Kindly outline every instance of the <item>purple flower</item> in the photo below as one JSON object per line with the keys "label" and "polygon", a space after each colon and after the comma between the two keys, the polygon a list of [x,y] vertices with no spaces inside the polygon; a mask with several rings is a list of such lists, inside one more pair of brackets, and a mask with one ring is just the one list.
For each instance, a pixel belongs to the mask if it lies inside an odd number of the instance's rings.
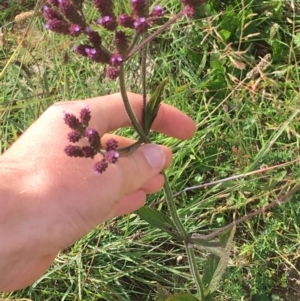
{"label": "purple flower", "polygon": [[94,149],[92,147],[88,146],[84,146],[84,148],[83,146],[81,150],[82,152],[82,157],[88,158],[92,158],[93,159],[96,153]]}
{"label": "purple flower", "polygon": [[134,26],[134,20],[135,22],[134,18],[126,14],[123,14],[119,16],[118,21],[120,25],[126,28],[132,28],[133,30]]}
{"label": "purple flower", "polygon": [[92,148],[96,150],[100,150],[101,146],[100,136],[98,132],[94,129],[87,129],[85,133],[86,138],[87,138],[89,143]]}
{"label": "purple flower", "polygon": [[108,162],[111,163],[113,163],[113,164],[117,162],[119,157],[119,153],[117,152],[118,151],[112,150],[108,152],[104,155],[104,159]]}
{"label": "purple flower", "polygon": [[77,133],[79,132],[73,131],[67,134],[69,135],[67,137],[70,142],[75,143],[79,141],[82,137],[81,134]]}
{"label": "purple flower", "polygon": [[62,20],[54,19],[50,19],[45,26],[45,28],[57,33],[63,34],[64,35],[68,35],[69,33],[69,25],[66,21]]}
{"label": "purple flower", "polygon": [[81,127],[81,124],[79,120],[75,115],[68,113],[64,112],[64,120],[67,125],[72,129],[76,131],[80,131]]}
{"label": "purple flower", "polygon": [[99,48],[101,45],[101,38],[98,32],[91,30],[88,26],[86,29],[86,33],[89,39],[89,40],[95,48]]}
{"label": "purple flower", "polygon": [[69,145],[65,147],[64,152],[68,155],[66,156],[75,157],[80,157],[82,156],[82,152],[81,147],[72,145]]}
{"label": "purple flower", "polygon": [[115,17],[114,12],[114,8],[113,1],[111,0],[93,0],[94,5],[98,10],[101,14],[103,16],[108,16]]}
{"label": "purple flower", "polygon": [[142,33],[148,32],[147,31],[149,27],[149,25],[146,18],[142,17],[138,19],[134,22],[134,26],[137,32]]}
{"label": "purple flower", "polygon": [[108,162],[104,159],[100,160],[102,161],[97,162],[94,166],[94,171],[96,174],[100,173],[100,174],[104,172],[107,168],[108,166]]}
{"label": "purple flower", "polygon": [[74,52],[78,54],[83,56],[88,57],[88,53],[87,49],[91,49],[92,47],[89,45],[83,44],[85,45],[81,44],[83,45],[74,46],[72,49]]}
{"label": "purple flower", "polygon": [[120,66],[122,64],[123,60],[122,56],[118,53],[113,53],[115,54],[112,54],[110,58],[110,62],[111,66],[116,67]]}
{"label": "purple flower", "polygon": [[162,17],[164,15],[164,11],[162,7],[158,5],[154,7],[153,10],[150,15],[152,17]]}
{"label": "purple flower", "polygon": [[44,10],[43,15],[45,19],[49,21],[50,20],[55,19],[60,20],[64,20],[63,16],[56,10],[46,5],[45,5],[43,9]]}
{"label": "purple flower", "polygon": [[84,26],[85,24],[84,18],[83,18],[77,10],[73,3],[68,0],[59,0],[59,9],[62,13],[70,22]]}
{"label": "purple flower", "polygon": [[87,54],[88,57],[93,61],[100,63],[109,63],[110,57],[110,55],[101,49],[91,48],[86,48],[85,50]]}
{"label": "purple flower", "polygon": [[75,37],[79,36],[82,32],[82,30],[80,26],[81,25],[76,24],[72,24],[71,26],[70,24],[69,31],[70,35]]}
{"label": "purple flower", "polygon": [[115,41],[116,49],[117,49],[119,53],[123,54],[127,51],[128,47],[128,43],[126,34],[122,31],[116,31],[115,34]]}
{"label": "purple flower", "polygon": [[118,78],[120,73],[120,71],[118,67],[108,67],[106,72],[106,76],[110,79],[114,80]]}
{"label": "purple flower", "polygon": [[116,21],[113,17],[109,16],[104,16],[104,17],[97,20],[98,24],[102,25],[104,28],[110,31],[114,31],[115,30],[117,26],[117,22]]}
{"label": "purple flower", "polygon": [[87,126],[88,125],[91,118],[91,113],[89,105],[88,104],[85,108],[81,109],[80,114],[80,120],[82,124]]}
{"label": "purple flower", "polygon": [[108,152],[112,150],[116,150],[118,146],[118,141],[116,139],[112,138],[110,139],[106,142],[106,151]]}
{"label": "purple flower", "polygon": [[144,17],[146,16],[147,8],[147,4],[146,0],[131,0],[132,11],[133,11],[134,16],[140,17]]}

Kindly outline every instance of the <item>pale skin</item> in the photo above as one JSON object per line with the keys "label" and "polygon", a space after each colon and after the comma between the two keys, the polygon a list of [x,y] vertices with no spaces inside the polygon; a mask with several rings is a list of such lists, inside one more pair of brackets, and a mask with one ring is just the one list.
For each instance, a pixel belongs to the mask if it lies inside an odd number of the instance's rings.
{"label": "pale skin", "polygon": [[[79,111],[89,103],[92,115],[89,127],[99,130],[103,142],[113,135],[107,134],[119,128],[131,126],[119,94],[114,94],[82,101],[60,102],[50,107],[0,158],[0,291],[11,291],[23,288],[31,284],[44,274],[59,252],[87,234],[98,225],[116,216],[127,214],[143,206],[147,194],[155,193],[162,188],[164,181],[160,171],[168,167],[173,159],[170,148],[150,144],[141,146],[135,151],[127,156],[122,156],[116,164],[111,164],[103,174],[94,175],[93,165],[102,158],[98,154],[94,159],[72,158],[65,155],[63,149],[68,143],[66,136],[70,130],[63,120],[63,111],[79,116]],[[195,124],[192,119],[172,106],[162,104],[153,125],[154,130],[179,139],[188,139],[195,133]],[[141,119],[142,105],[141,96],[129,92],[129,99],[137,117]],[[130,139],[114,136],[122,147],[133,143]],[[82,144],[87,144],[83,139]]]}

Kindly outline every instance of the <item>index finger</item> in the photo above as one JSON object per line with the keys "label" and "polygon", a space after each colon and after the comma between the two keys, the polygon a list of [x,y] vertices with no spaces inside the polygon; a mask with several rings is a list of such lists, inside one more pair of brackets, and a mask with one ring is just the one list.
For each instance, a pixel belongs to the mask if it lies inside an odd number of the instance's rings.
{"label": "index finger", "polygon": [[[101,136],[107,133],[123,127],[132,126],[124,106],[120,92],[112,95],[103,96],[85,100],[83,101],[90,105],[92,116],[89,126],[98,129]],[[176,108],[167,104],[162,103],[152,127],[153,130],[179,139],[188,139],[193,135],[196,129],[195,122],[188,116]],[[139,122],[141,122],[142,116],[142,96],[134,93],[128,93],[128,97],[132,108]],[[62,103],[66,106],[70,105],[70,109],[72,109],[73,113],[77,115],[79,113],[73,110],[76,106],[78,111],[78,105],[74,106],[74,102]],[[67,108],[65,109],[69,112]]]}

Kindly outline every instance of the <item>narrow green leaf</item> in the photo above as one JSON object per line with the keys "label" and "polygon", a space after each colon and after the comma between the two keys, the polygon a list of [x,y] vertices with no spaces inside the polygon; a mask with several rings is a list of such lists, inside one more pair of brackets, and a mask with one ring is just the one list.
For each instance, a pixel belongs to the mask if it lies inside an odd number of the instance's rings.
{"label": "narrow green leaf", "polygon": [[162,93],[166,84],[168,81],[168,77],[161,81],[155,90],[146,106],[145,123],[145,133],[148,134],[151,128],[151,126],[153,122],[157,115],[161,101],[162,101]]}

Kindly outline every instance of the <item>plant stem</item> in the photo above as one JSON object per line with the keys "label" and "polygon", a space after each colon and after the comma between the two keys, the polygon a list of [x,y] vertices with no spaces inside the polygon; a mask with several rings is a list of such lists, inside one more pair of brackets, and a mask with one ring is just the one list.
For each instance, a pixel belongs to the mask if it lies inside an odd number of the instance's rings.
{"label": "plant stem", "polygon": [[189,263],[189,267],[192,275],[196,284],[198,294],[201,298],[201,300],[204,300],[204,290],[199,272],[198,273],[198,268],[195,256],[194,251],[193,249],[189,247],[188,243],[186,241],[188,237],[188,235],[178,215],[170,186],[166,175],[164,171],[162,171],[162,175],[163,175],[165,179],[164,190],[166,197],[168,208],[172,219],[175,225],[177,230],[181,236],[184,242],[185,247]]}
{"label": "plant stem", "polygon": [[124,64],[123,63],[120,67],[120,71],[119,80],[120,90],[124,105],[125,109],[132,124],[134,128],[142,139],[143,139],[144,142],[149,142],[149,140],[147,136],[144,132],[137,119],[134,112],[133,111],[129,102],[126,89],[125,80],[124,68]]}

